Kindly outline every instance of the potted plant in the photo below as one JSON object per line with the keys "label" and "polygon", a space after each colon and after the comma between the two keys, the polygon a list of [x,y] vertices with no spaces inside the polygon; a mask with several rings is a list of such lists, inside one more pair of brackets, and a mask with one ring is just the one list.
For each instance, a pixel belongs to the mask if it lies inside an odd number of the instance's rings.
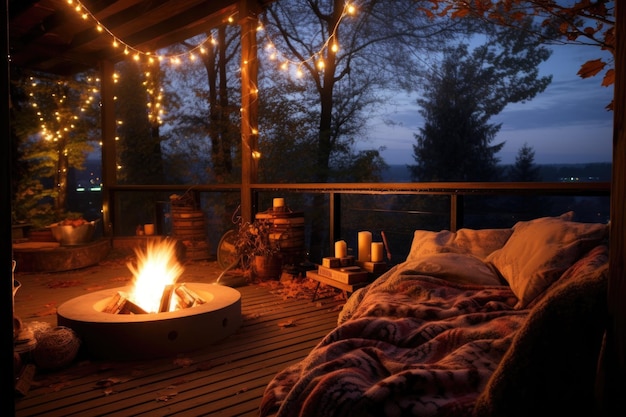
{"label": "potted plant", "polygon": [[241,257],[241,263],[244,269],[247,269],[261,279],[275,279],[279,278],[282,267],[282,263],[280,255],[280,236],[276,236],[272,231],[272,225],[267,219],[257,219],[252,223],[240,222],[234,245],[238,255]]}

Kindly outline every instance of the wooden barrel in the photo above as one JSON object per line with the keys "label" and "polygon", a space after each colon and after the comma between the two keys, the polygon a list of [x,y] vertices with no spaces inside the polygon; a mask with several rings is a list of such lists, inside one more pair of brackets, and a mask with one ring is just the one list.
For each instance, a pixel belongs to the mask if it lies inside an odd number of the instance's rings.
{"label": "wooden barrel", "polygon": [[305,227],[304,216],[302,212],[282,211],[275,211],[271,210],[256,214],[255,219],[266,221],[270,224],[271,229],[270,238],[278,242],[282,259],[284,264],[297,264],[303,261],[305,257],[304,243],[305,239]]}
{"label": "wooden barrel", "polygon": [[172,237],[183,243],[185,247],[185,258],[190,259],[205,259],[209,257],[209,247],[207,238],[205,213],[203,211],[190,209],[185,207],[177,207],[173,206],[171,211],[172,233]]}

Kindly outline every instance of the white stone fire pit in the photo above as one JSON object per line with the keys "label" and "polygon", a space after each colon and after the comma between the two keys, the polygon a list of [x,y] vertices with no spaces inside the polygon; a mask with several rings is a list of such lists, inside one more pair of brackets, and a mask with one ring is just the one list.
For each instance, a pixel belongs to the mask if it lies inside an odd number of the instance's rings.
{"label": "white stone fire pit", "polygon": [[102,311],[111,298],[119,291],[128,291],[129,287],[124,287],[94,292],[72,299],[62,304],[57,310],[58,325],[68,327],[74,330],[81,340],[83,348],[94,358],[117,359],[124,360],[162,357],[190,351],[208,346],[234,333],[241,325],[241,294],[235,289],[215,284],[193,283],[184,284],[202,297],[207,302],[196,306],[169,312],[138,314],[113,314]]}

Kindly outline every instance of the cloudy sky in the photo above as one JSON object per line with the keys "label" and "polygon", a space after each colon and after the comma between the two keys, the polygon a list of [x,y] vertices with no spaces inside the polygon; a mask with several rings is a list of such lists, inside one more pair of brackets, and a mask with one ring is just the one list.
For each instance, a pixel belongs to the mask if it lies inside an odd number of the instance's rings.
{"label": "cloudy sky", "polygon": [[[535,150],[535,163],[571,163],[610,162],[612,157],[612,132],[613,114],[604,108],[612,99],[613,87],[602,87],[600,76],[582,80],[577,74],[580,66],[589,59],[607,57],[596,47],[584,47],[567,45],[555,47],[552,56],[541,68],[541,75],[553,75],[552,82],[545,91],[529,102],[508,105],[501,114],[491,120],[495,123],[502,123],[502,127],[494,143],[505,142],[505,146],[497,155],[503,164],[514,163],[517,151],[526,143]],[[369,134],[370,140],[362,145],[366,148],[386,146],[383,156],[388,164],[414,164],[412,146],[415,142],[414,135],[423,123],[413,96],[397,96],[395,105],[391,106],[385,117],[394,121],[393,127],[381,122],[373,121]]]}

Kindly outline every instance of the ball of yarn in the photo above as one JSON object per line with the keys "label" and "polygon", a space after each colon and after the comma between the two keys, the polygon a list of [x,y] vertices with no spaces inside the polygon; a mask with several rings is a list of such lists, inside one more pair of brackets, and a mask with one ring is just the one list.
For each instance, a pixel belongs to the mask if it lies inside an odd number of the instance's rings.
{"label": "ball of yarn", "polygon": [[51,329],[41,334],[37,341],[37,345],[33,353],[33,358],[35,362],[40,368],[52,370],[61,368],[70,364],[75,358],[78,352],[80,345],[80,341],[74,331],[67,327],[59,326]]}

